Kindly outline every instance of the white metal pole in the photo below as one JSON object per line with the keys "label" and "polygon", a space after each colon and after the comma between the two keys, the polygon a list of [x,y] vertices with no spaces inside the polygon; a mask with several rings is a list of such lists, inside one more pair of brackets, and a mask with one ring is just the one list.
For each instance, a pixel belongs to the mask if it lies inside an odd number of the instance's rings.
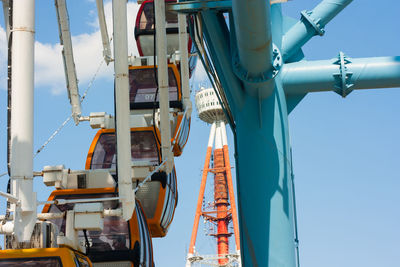
{"label": "white metal pole", "polygon": [[216,123],[215,140],[215,149],[222,149],[223,147],[222,128],[221,130],[221,121],[217,121]]}
{"label": "white metal pole", "polygon": [[109,64],[111,60],[112,60],[111,55],[110,41],[107,29],[104,10],[103,0],[96,0],[97,6],[99,23],[102,40],[103,46],[103,53],[104,59],[107,65]]}
{"label": "white metal pole", "polygon": [[214,142],[216,130],[216,122],[213,122],[211,126],[210,132],[209,136],[208,147],[211,147],[212,149]]}
{"label": "white metal pole", "polygon": [[72,110],[72,114],[75,124],[78,125],[79,123],[79,118],[81,115],[81,105],[79,93],[78,83],[73,53],[72,43],[70,30],[68,13],[65,0],[56,0],[55,2],[57,13],[57,17],[59,26],[60,38],[60,43],[63,47],[62,53],[63,57],[64,65],[64,70],[66,79],[68,94]]}
{"label": "white metal pole", "polygon": [[222,142],[222,146],[228,145],[227,140],[227,135],[226,130],[225,123],[224,121],[220,121],[221,134]]}
{"label": "white metal pole", "polygon": [[14,232],[19,242],[29,241],[36,221],[36,196],[33,192],[33,137],[34,73],[34,40],[35,0],[18,0],[13,2],[13,26],[12,63],[12,103],[11,110],[12,114],[11,125],[11,153],[10,157],[11,169],[11,186],[12,194],[20,200],[20,206],[12,205],[15,213],[14,220]]}
{"label": "white metal pole", "polygon": [[169,117],[169,88],[168,75],[167,52],[166,30],[165,19],[165,4],[164,0],[154,0],[155,7],[156,29],[156,44],[158,71],[159,98],[160,114],[161,145],[163,161],[167,159],[166,168],[166,173],[171,173],[173,166],[173,155],[171,149],[171,129]]}
{"label": "white metal pole", "polygon": [[180,60],[180,72],[181,76],[182,96],[187,118],[190,118],[192,110],[192,102],[190,101],[189,80],[189,76],[188,53],[188,37],[187,30],[186,15],[179,13],[178,15],[179,37],[179,46],[181,59]]}
{"label": "white metal pole", "polygon": [[131,168],[131,153],[130,120],[129,116],[130,112],[129,97],[128,64],[128,52],[127,29],[127,13],[126,0],[113,0],[113,26],[115,63],[114,61],[115,77],[115,110],[116,114],[115,119],[117,150],[117,166],[119,190],[119,195],[121,199],[124,220],[128,220],[132,217],[135,205],[135,195],[132,187]]}

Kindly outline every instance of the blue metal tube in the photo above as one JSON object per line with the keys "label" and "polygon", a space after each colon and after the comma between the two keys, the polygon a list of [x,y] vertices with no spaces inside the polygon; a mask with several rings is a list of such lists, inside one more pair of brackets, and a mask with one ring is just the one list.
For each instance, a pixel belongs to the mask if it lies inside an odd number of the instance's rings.
{"label": "blue metal tube", "polygon": [[339,64],[337,59],[307,62],[307,61],[285,64],[282,70],[282,79],[284,90],[287,95],[295,95],[313,92],[338,90],[343,86],[341,71],[346,73],[345,83],[351,90],[362,89],[389,88],[400,87],[400,56],[395,57],[385,57],[363,58],[356,59],[348,58],[349,62],[345,64],[344,68]]}
{"label": "blue metal tube", "polygon": [[[262,0],[232,0],[232,8],[237,47],[238,60],[240,63],[240,67],[249,79],[260,76],[263,73],[272,69],[272,42],[270,6],[270,1]],[[253,90],[266,87],[262,85],[251,85],[247,83],[245,89],[255,91]],[[236,53],[236,51],[232,51],[232,53]]]}
{"label": "blue metal tube", "polygon": [[325,0],[318,4],[311,12],[302,12],[302,16],[301,20],[290,29],[283,37],[282,49],[283,51],[283,60],[289,60],[292,55],[296,52],[315,35],[323,35],[325,25],[330,21],[341,11],[349,4],[354,0]]}

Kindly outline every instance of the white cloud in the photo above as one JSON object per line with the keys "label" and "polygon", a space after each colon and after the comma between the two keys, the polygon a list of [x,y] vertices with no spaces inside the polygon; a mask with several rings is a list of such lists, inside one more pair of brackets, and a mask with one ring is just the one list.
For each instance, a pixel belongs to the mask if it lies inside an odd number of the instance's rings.
{"label": "white cloud", "polygon": [[[85,90],[84,85],[93,77],[103,57],[103,51],[100,32],[96,15],[90,25],[93,25],[93,32],[77,35],[72,35],[73,50],[78,80],[81,93]],[[64,71],[61,53],[61,47],[59,44],[43,43],[37,40],[35,43],[35,86],[49,88],[53,94],[59,94],[65,92],[65,82]],[[128,28],[129,54],[138,55],[134,36],[134,25],[139,7],[137,3],[130,2],[127,7],[128,11]],[[0,77],[0,87],[5,88],[7,71],[6,65],[7,59],[7,47],[6,36],[4,28],[0,27],[0,62],[1,66]],[[109,1],[104,5],[109,36],[112,37],[112,3]],[[103,67],[97,76],[99,78],[103,78],[107,77],[112,79],[113,67],[111,63],[108,67]]]}
{"label": "white cloud", "polygon": [[[91,80],[103,58],[103,52],[101,37],[98,24],[97,13],[89,23],[93,28],[92,32],[78,35],[72,35],[73,50],[79,86],[81,94],[84,92],[86,84]],[[49,89],[52,94],[61,94],[66,92],[66,88],[63,64],[61,53],[61,46],[57,43],[42,43],[40,40],[35,42],[35,86]],[[127,7],[128,29],[128,51],[130,55],[138,55],[136,43],[134,36],[134,28],[139,5],[135,2],[129,2]],[[7,49],[6,34],[4,29],[0,27],[0,88],[6,88],[7,67]],[[197,84],[202,84],[208,81],[207,75],[199,59],[197,67],[192,79],[192,83]],[[112,37],[112,3],[109,1],[104,4],[106,20],[109,36]],[[105,63],[96,77],[113,79],[113,64],[105,67]]]}

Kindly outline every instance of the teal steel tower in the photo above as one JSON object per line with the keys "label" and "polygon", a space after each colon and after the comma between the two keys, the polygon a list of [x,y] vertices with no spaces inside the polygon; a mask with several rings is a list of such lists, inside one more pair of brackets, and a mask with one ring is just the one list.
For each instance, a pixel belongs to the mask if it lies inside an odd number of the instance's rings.
{"label": "teal steel tower", "polygon": [[295,207],[288,128],[288,115],[309,92],[334,91],[344,98],[354,90],[380,88],[400,87],[400,57],[351,58],[340,51],[335,59],[316,61],[305,61],[301,48],[315,35],[324,35],[326,25],[353,0],[324,0],[312,10],[301,12],[301,19],[298,21],[282,15],[280,1],[250,0],[189,0],[173,5],[170,9],[190,15],[190,31],[193,40],[198,35],[203,39],[207,50],[200,51],[201,58],[213,81],[223,89],[220,93],[230,118],[230,124],[235,136],[239,220],[242,260],[243,266],[288,267],[296,267]]}

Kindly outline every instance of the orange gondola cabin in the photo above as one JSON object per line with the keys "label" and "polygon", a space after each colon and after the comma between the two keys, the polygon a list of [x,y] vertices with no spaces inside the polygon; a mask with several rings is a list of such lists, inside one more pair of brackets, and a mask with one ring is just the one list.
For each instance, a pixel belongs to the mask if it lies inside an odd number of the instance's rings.
{"label": "orange gondola cabin", "polygon": [[[146,215],[152,237],[161,237],[165,236],[172,221],[177,203],[177,181],[175,169],[168,175],[164,172],[157,172],[152,175],[150,181],[146,183],[137,191],[136,196],[140,201]],[[134,180],[136,175],[141,178],[136,180],[137,186],[143,178],[153,169],[161,163],[160,146],[156,139],[156,133],[153,127],[131,128],[131,152]],[[115,173],[116,159],[115,129],[98,130],[89,151],[86,163],[86,169],[111,169],[111,172],[115,178]]]}
{"label": "orange gondola cabin", "polygon": [[[78,231],[78,237],[80,245],[86,247],[86,254],[95,266],[135,267],[153,267],[153,256],[151,239],[146,220],[139,202],[137,201],[134,213],[130,221],[125,221],[121,216],[105,216],[103,220],[103,231]],[[52,201],[56,200],[87,199],[113,198],[119,196],[115,188],[103,188],[101,189],[71,189],[57,190],[53,191],[48,200]],[[47,204],[43,209],[43,213],[60,213],[75,209],[74,208],[75,203],[68,203],[64,204]],[[62,218],[49,220],[57,226],[60,232],[65,232],[66,224],[66,216]],[[105,210],[120,208],[118,200],[101,201]]]}
{"label": "orange gondola cabin", "polygon": [[[159,94],[156,79],[156,68],[152,65],[147,65],[143,66],[129,66],[130,104],[131,114],[150,114],[152,124],[154,124],[155,118],[155,110],[159,108]],[[171,110],[173,122],[172,123],[171,132],[174,156],[180,156],[187,142],[190,129],[190,117],[184,116],[182,94],[180,76],[177,68],[175,64],[168,64],[169,96],[170,110]],[[160,135],[157,130],[155,133],[157,142],[160,143]],[[156,123],[157,129],[159,125]]]}
{"label": "orange gondola cabin", "polygon": [[66,267],[91,267],[93,266],[89,259],[83,254],[79,252],[66,247],[62,248],[42,248],[20,249],[12,249],[0,250],[0,266],[3,267],[37,266]]}

